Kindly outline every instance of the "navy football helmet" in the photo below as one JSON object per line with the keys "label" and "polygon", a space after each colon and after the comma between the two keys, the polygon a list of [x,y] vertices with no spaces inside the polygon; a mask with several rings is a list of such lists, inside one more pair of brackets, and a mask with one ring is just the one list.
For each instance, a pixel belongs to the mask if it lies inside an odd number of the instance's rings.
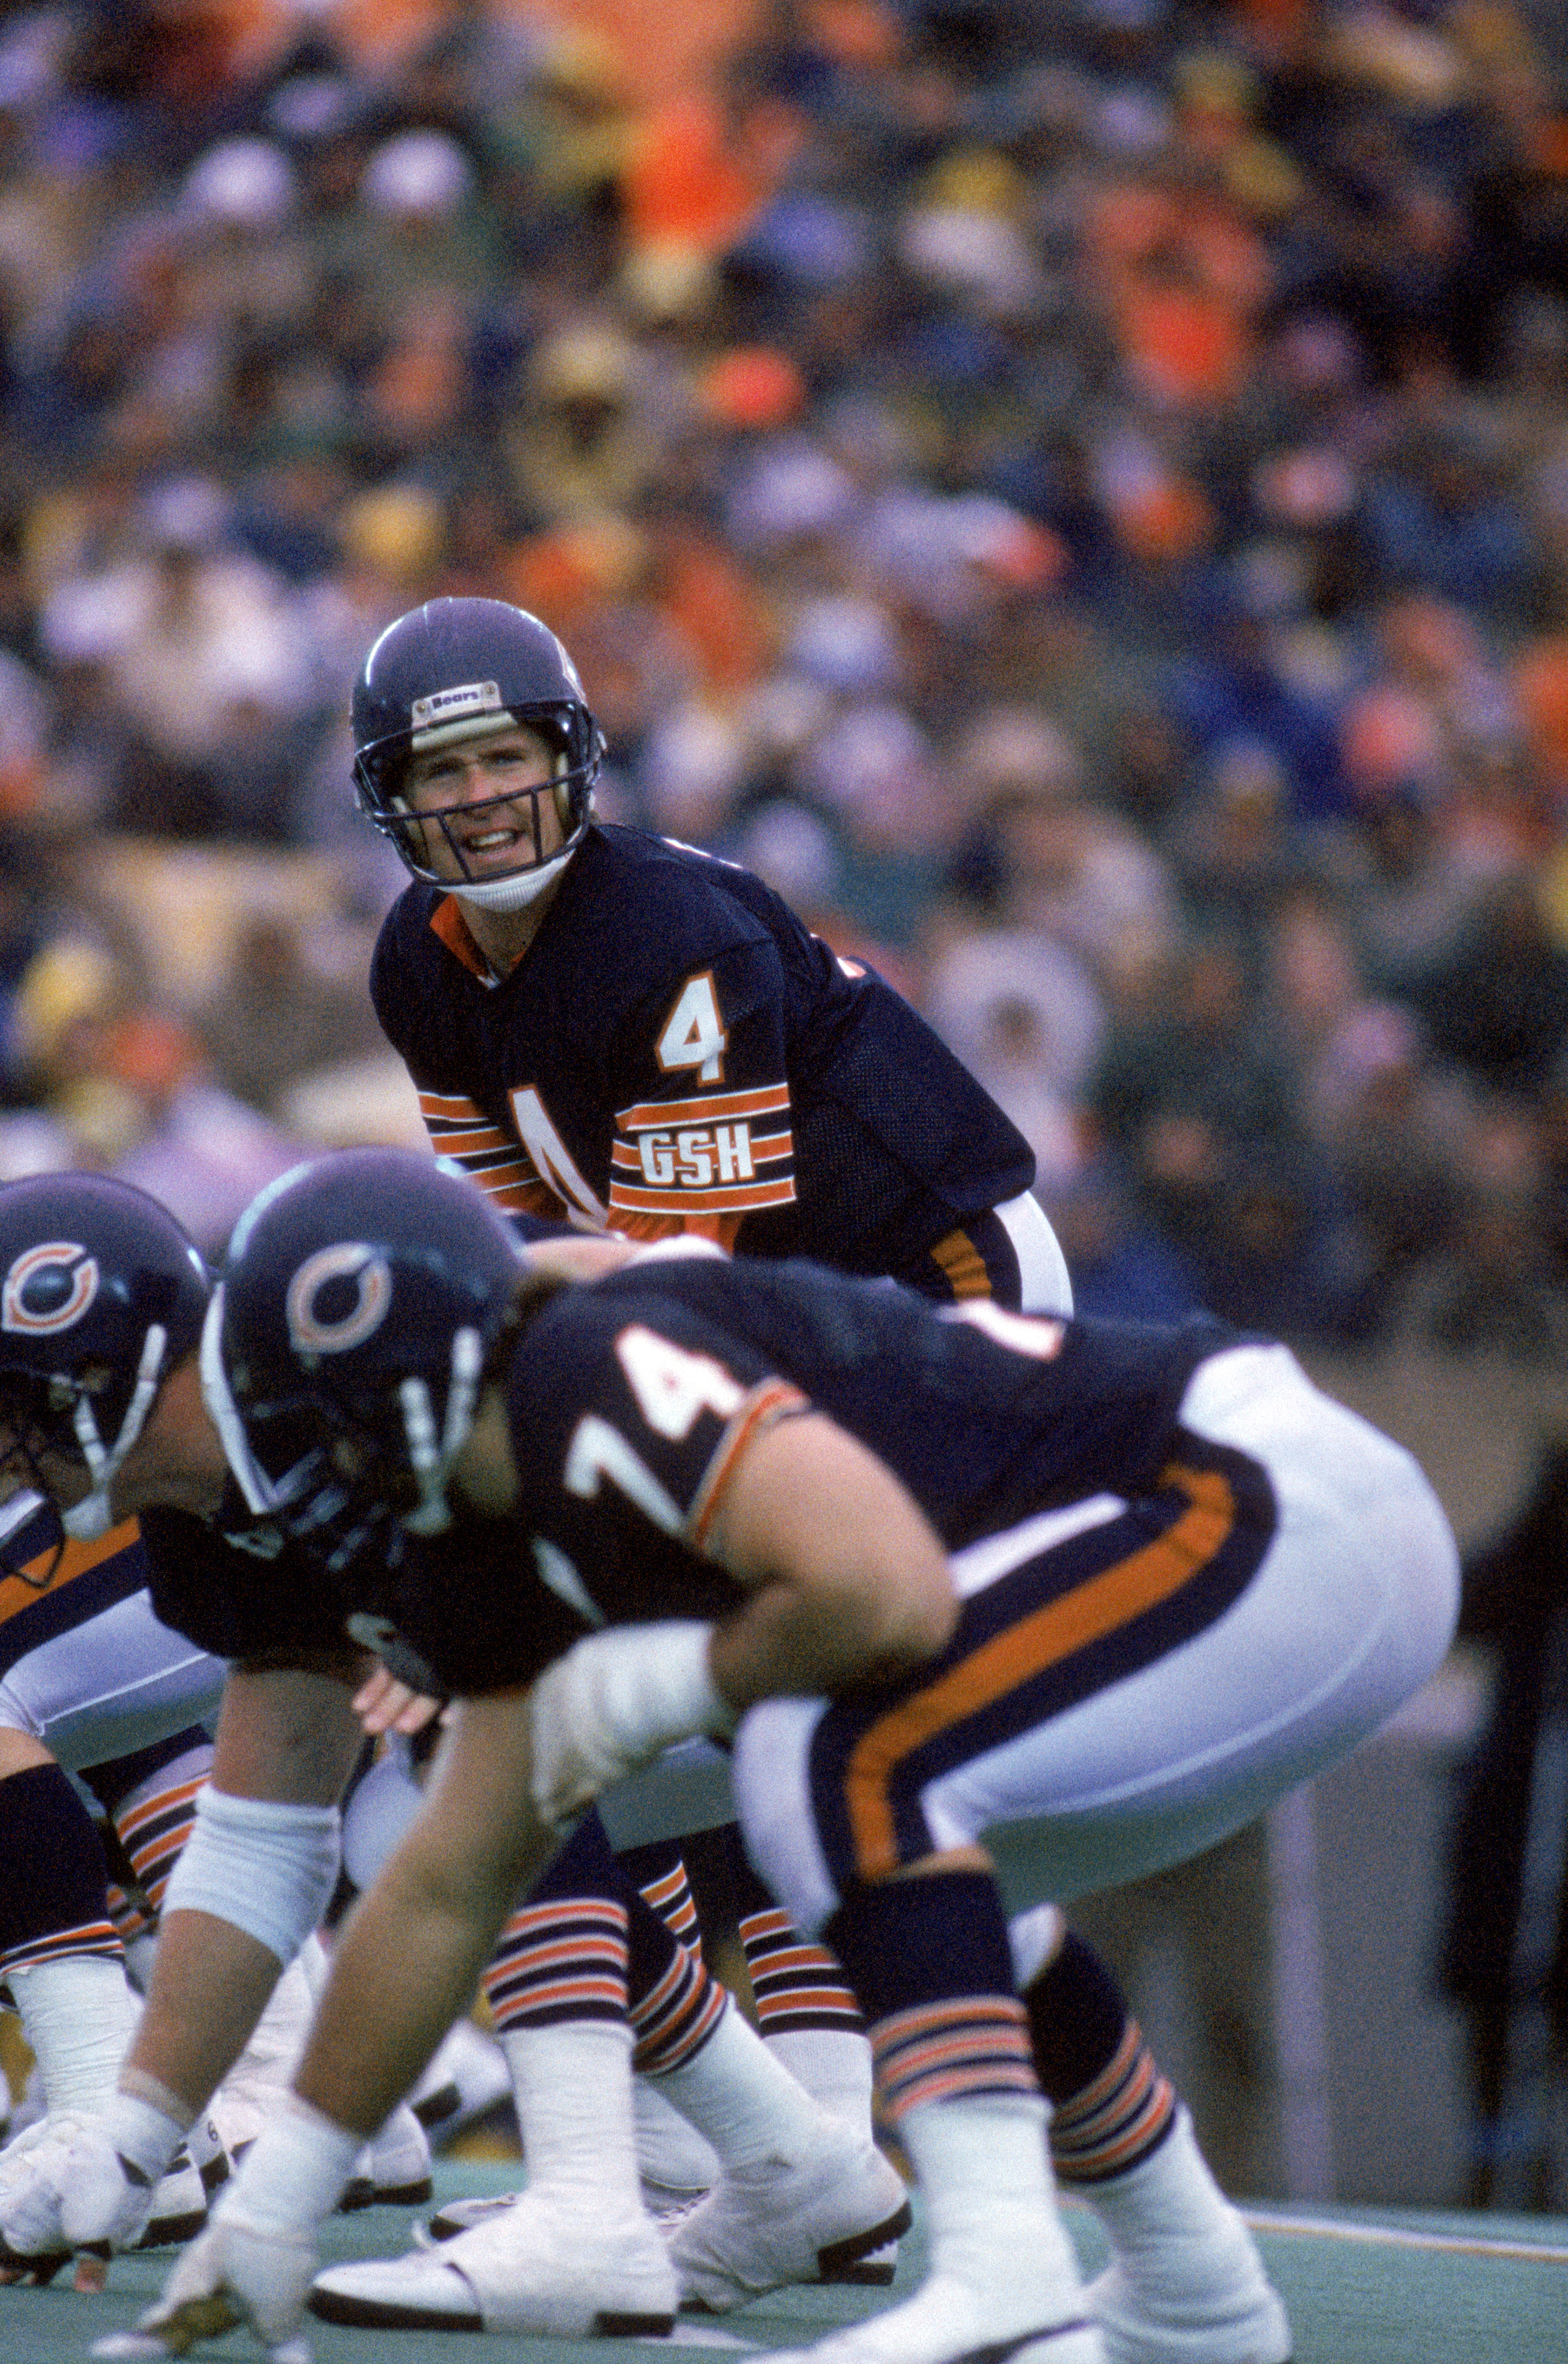
{"label": "navy football helmet", "polygon": [[94,1483],[86,1499],[61,1514],[66,1532],[88,1541],[109,1526],[108,1486],[140,1433],[159,1388],[172,1368],[198,1346],[209,1295],[209,1277],[200,1254],[174,1218],[151,1197],[129,1184],[98,1174],[60,1171],[0,1185],[0,1419],[9,1433],[9,1453],[20,1457],[39,1491],[38,1456],[49,1451],[83,1461]]}
{"label": "navy football helmet", "polygon": [[[352,692],[350,717],[355,750],[354,775],[359,807],[393,843],[410,873],[493,909],[517,908],[559,870],[584,832],[606,744],[570,655],[559,639],[535,617],[501,600],[447,597],[425,604],[389,625],[372,648]],[[403,781],[410,757],[488,734],[509,724],[525,725],[543,738],[554,755],[554,778],[538,788],[522,788],[464,808],[465,821],[495,806],[528,804],[533,822],[532,855],[462,886],[435,873],[427,858],[427,831],[439,827],[464,879],[472,868],[446,815],[438,809],[414,820],[402,797]],[[553,798],[564,842],[546,852],[542,849],[538,804],[545,796]]]}
{"label": "navy football helmet", "polygon": [[210,1306],[201,1347],[204,1396],[246,1500],[335,1574],[402,1526],[416,1533],[438,1533],[450,1521],[445,1491],[453,1464],[468,1438],[486,1372],[510,1324],[524,1261],[512,1232],[468,1177],[414,1151],[367,1149],[337,1153],[295,1168],[264,1189],[240,1220]]}

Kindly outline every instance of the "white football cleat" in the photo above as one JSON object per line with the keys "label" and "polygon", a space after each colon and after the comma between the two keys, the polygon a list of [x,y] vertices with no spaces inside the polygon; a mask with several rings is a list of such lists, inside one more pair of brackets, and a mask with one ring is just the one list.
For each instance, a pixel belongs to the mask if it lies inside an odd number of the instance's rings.
{"label": "white football cleat", "polygon": [[984,2295],[953,2274],[934,2274],[910,2300],[836,2334],[804,2351],[774,2351],[766,2364],[974,2364],[981,2358],[988,2364],[1106,2364],[1106,2352],[1097,2327],[1084,2314],[1081,2292],[1071,2294],[1071,2312],[1053,2320],[1013,2327]]}
{"label": "white football cleat", "polygon": [[417,2206],[431,2198],[433,2184],[430,2149],[424,2129],[409,2104],[402,2103],[360,2154],[355,2171],[338,2203],[339,2213],[352,2213],[375,2205]]}
{"label": "white football cleat", "polygon": [[857,2142],[837,2125],[832,2143],[795,2160],[773,2159],[760,2169],[727,2172],[697,2207],[663,2228],[679,2278],[683,2305],[726,2313],[780,2285],[848,2280],[862,2261],[897,2239],[913,2220],[905,2181],[868,2138]]}
{"label": "white football cleat", "polygon": [[1269,2280],[1244,2225],[1241,2239],[1226,2254],[1213,2242],[1194,2246],[1186,2259],[1173,2254],[1167,2288],[1160,2292],[1141,2273],[1136,2290],[1119,2263],[1114,2263],[1087,2286],[1086,2302],[1102,2330],[1107,2364],[1289,2364],[1294,2344],[1284,2303]]}
{"label": "white football cleat", "polygon": [[444,2203],[415,2235],[417,2240],[421,2231],[436,2243],[446,2242],[478,2225],[492,2222],[515,2206],[523,2196],[521,2189],[495,2195],[458,2200]]}
{"label": "white football cleat", "polygon": [[[694,2210],[717,2179],[720,2165],[710,2146],[662,2093],[656,2081],[640,2076],[633,2080],[633,2129],[642,2202],[653,2220],[665,2225]],[[478,2224],[494,2220],[520,2196],[516,2192],[448,2202],[429,2219],[428,2231],[439,2242]]]}
{"label": "white football cleat", "polygon": [[673,2328],[677,2302],[676,2278],[662,2241],[646,2217],[623,2213],[611,2223],[586,2223],[581,2208],[524,2193],[510,2208],[437,2246],[415,2248],[401,2258],[337,2266],[317,2276],[307,2302],[311,2312],[325,2321],[363,2327],[435,2331],[493,2331],[547,2336],[661,2336]]}
{"label": "white football cleat", "polygon": [[[502,2194],[462,2199],[443,2204],[414,2236],[442,2243],[474,2225],[495,2220],[522,2198],[521,2190]],[[685,2191],[651,2184],[645,2178],[640,2184],[641,2198],[651,2218],[662,2229],[667,2229],[691,2213],[706,2195],[706,2189]],[[885,2253],[878,2252],[875,2259],[849,2270],[839,2279],[881,2284],[891,2280],[895,2264],[885,2261]],[[890,2255],[895,2263],[896,2247],[894,2243]]]}
{"label": "white football cleat", "polygon": [[431,2216],[424,2229],[435,2242],[445,2242],[477,2225],[493,2222],[514,2207],[523,2196],[521,2190],[496,2195],[457,2200],[444,2204]]}

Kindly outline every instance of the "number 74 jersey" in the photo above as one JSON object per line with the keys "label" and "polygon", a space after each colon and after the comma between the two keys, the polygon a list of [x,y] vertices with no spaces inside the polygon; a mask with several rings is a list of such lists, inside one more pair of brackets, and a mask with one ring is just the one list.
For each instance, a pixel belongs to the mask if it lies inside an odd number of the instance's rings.
{"label": "number 74 jersey", "polygon": [[373,965],[371,991],[383,1028],[409,1067],[435,1149],[460,1161],[502,1210],[647,1235],[693,1229],[754,1254],[808,1254],[848,1271],[896,1271],[962,1221],[1030,1187],[1034,1163],[1027,1143],[914,1010],[873,972],[838,958],[760,881],[739,867],[639,831],[595,826],[572,863],[528,954],[506,978],[488,976],[452,899],[428,886],[410,887],[387,918]]}
{"label": "number 74 jersey", "polygon": [[[733,1578],[708,1553],[709,1523],[734,1468],[761,1428],[809,1409],[822,1412],[872,1450],[905,1485],[951,1551],[963,1548],[1052,1506],[1153,1487],[1169,1455],[1178,1402],[1191,1372],[1231,1336],[1207,1321],[1169,1331],[1033,1319],[985,1303],[938,1310],[909,1291],[841,1276],[805,1263],[694,1256],[638,1260],[591,1285],[566,1288],[528,1320],[504,1382],[519,1500],[508,1522],[463,1521],[409,1553],[387,1596],[391,1622],[454,1693],[526,1683],[578,1635],[598,1625],[728,1613],[740,1598]],[[1159,1601],[1159,1647],[1247,1578],[1248,1555],[1237,1547],[1177,1553],[1174,1598]],[[1158,1514],[1165,1523],[1195,1522],[1190,1494],[1175,1487]],[[1268,1530],[1266,1499],[1247,1533]]]}

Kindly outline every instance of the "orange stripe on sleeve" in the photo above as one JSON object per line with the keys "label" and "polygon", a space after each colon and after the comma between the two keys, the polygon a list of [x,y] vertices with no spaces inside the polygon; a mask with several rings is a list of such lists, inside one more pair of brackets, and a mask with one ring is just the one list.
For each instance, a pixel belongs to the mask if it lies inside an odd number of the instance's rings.
{"label": "orange stripe on sleeve", "polygon": [[500,1151],[516,1151],[517,1144],[497,1128],[491,1126],[465,1130],[450,1129],[427,1123],[432,1143],[439,1154],[459,1158]]}
{"label": "orange stripe on sleeve", "polygon": [[686,1521],[686,1535],[695,1550],[703,1550],[722,1492],[751,1440],[778,1419],[807,1408],[807,1399],[792,1385],[779,1378],[769,1378],[753,1388],[728,1424],[695,1498]]}
{"label": "orange stripe on sleeve", "polygon": [[617,1128],[623,1132],[691,1125],[705,1125],[716,1120],[752,1117],[788,1110],[790,1103],[787,1083],[744,1091],[706,1095],[684,1100],[662,1100],[636,1104],[617,1112]]}
{"label": "orange stripe on sleeve", "polygon": [[10,1574],[0,1578],[0,1623],[38,1602],[44,1592],[53,1593],[135,1544],[140,1532],[135,1519],[122,1522],[89,1544],[67,1540],[58,1555],[51,1549],[36,1556]]}
{"label": "orange stripe on sleeve", "polygon": [[957,1228],[932,1245],[929,1254],[947,1277],[956,1300],[994,1295],[990,1276],[981,1254],[967,1232]]}

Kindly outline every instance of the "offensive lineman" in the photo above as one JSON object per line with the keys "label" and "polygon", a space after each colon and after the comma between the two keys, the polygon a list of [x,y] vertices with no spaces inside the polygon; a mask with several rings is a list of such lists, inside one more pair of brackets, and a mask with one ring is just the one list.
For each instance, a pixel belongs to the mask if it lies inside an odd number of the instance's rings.
{"label": "offensive lineman", "polygon": [[[728,2305],[778,2279],[851,2278],[861,2257],[895,2238],[909,2212],[901,2181],[867,2139],[811,2102],[729,2005],[725,1991],[620,1873],[595,1817],[588,1817],[530,1896],[521,1917],[558,1932],[590,1925],[590,1986],[565,1981],[573,2051],[564,2063],[551,2028],[564,2003],[547,1980],[495,2004],[529,2158],[529,2202],[507,2222],[506,2244],[526,2264],[506,2289],[508,2328],[667,2329],[683,2290],[696,2296],[641,2203],[630,2136],[628,2055],[711,2139],[715,2175],[760,2160],[746,2192],[763,2220],[751,2236],[740,2205],[727,2249],[701,2259],[702,2287]],[[177,2093],[130,2080],[113,2092],[130,2027],[73,1973],[71,2046],[92,2051],[93,2090],[77,2079],[58,2110],[0,2157],[0,2260],[7,2273],[48,2280],[78,2245],[141,2238],[150,2200],[159,2238],[184,2238],[206,2212],[199,2179],[166,2169],[261,2012],[272,2022],[331,1890],[338,1864],[338,1798],[361,1746],[355,1711],[385,1692],[385,1670],[357,1689],[372,1663],[362,1639],[332,1623],[294,1649],[250,1648],[244,1622],[224,1624],[211,1653],[158,1621],[143,1589],[116,1629],[128,1714],[139,1708],[150,1734],[196,1677],[210,1706],[223,1696],[217,1742],[144,1835],[164,1879],[156,1986],[174,1985],[182,2015],[198,2024],[212,1920],[238,1919],[261,1949],[257,1982],[223,2056],[203,2049]],[[83,1567],[57,1557],[20,1582],[32,1623],[79,1640],[87,1602],[134,1579],[159,1594],[237,1564],[266,1588],[288,1582],[288,1560],[276,1530],[252,1521],[227,1481],[222,1446],[202,1407],[195,1354],[209,1284],[199,1256],[172,1217],[142,1192],[99,1175],[61,1174],[0,1188],[0,1255],[6,1317],[0,1344],[0,1468],[55,1501],[71,1528],[87,1534],[135,1511],[142,1528],[116,1527],[117,1551]],[[63,1775],[39,1796],[29,1787],[10,1831],[14,1865],[55,1859],[45,1903],[61,1902],[60,1866],[69,1867],[79,1903],[85,1868],[54,1799]],[[417,2124],[401,2111],[367,2160],[371,2197],[426,2197],[429,2162]],[[114,2222],[92,2220],[90,2180],[72,2171],[72,2147],[106,2097]],[[270,1780],[277,1733],[303,1757],[311,1803]],[[628,1254],[627,1245],[573,1240],[550,1251],[573,1266]],[[6,1912],[33,1909],[28,1882],[8,1878]],[[304,2034],[292,2009],[293,2048],[272,2068],[271,2102]],[[408,2128],[424,2190],[388,2188],[409,2180]],[[60,1951],[46,1931],[27,1951]]]}
{"label": "offensive lineman", "polygon": [[[295,1940],[319,1907],[314,1864],[318,1805],[332,1799],[341,1765],[300,1750],[325,1749],[334,1724],[346,1723],[344,1689],[322,1678],[343,1658],[343,1607],[329,1586],[284,1582],[278,1563],[228,1550],[215,1563],[188,1518],[169,1531],[181,1548],[159,1556],[158,1604],[172,1622],[256,1666],[229,1686],[225,1722],[238,1750],[217,1770],[225,1796],[243,1779],[263,1828],[223,1830],[232,1860],[227,1880],[206,1874],[205,1912],[239,1925],[229,1933],[177,1908],[166,1922],[150,2013],[130,2060],[106,2158],[91,2146],[70,2161],[67,2237],[82,2241],[135,2236],[137,2197],[120,2182],[117,2153],[155,2168],[246,2029],[247,1980],[260,1996]],[[1016,1917],[1010,1935],[1016,1981],[1029,1991],[1040,2074],[1066,2101],[1056,2112],[1058,2165],[1089,2164],[1082,2187],[1139,2284],[1129,2296],[1114,2279],[1099,2290],[1114,2364],[1281,2364],[1289,2331],[1243,2227],[1215,2189],[1174,2099],[1107,1980],[1086,2010],[1081,1972],[1064,2008],[1051,1952],[1060,1917],[1048,1909]],[[584,2325],[605,2294],[604,2275],[562,2271],[584,2249],[584,2223],[600,2225],[620,2180],[617,2157],[599,2143],[585,2164],[590,2183],[567,2251],[537,2243],[519,2265],[515,2233],[482,2225],[448,2250],[453,2269],[406,2259],[371,2269],[374,2287],[349,2292],[343,2311],[368,2321],[389,2301],[406,2321],[569,2329],[568,2296]],[[143,1500],[144,1487],[195,1509],[217,1500],[212,1462],[217,1435],[201,1408],[189,1359],[155,1398],[143,1443],[120,1471],[120,1507]],[[750,2224],[730,2201],[684,2226],[680,2263],[691,2291],[710,2306],[733,2306],[769,2279],[800,2279],[802,2263],[766,2247],[775,2213],[765,2187]],[[372,1153],[343,1161],[375,1207],[429,1177],[423,1161]],[[33,1456],[30,1476],[69,1508],[91,1483],[67,1433]],[[485,1298],[510,1299],[510,1245],[498,1279],[495,1234],[486,1227],[464,1252]],[[536,1629],[568,1643],[581,1621],[554,1593],[539,1593],[530,1611]],[[616,1261],[610,1243],[580,1241],[533,1252],[536,1271],[541,1258]],[[50,1359],[50,1386],[68,1395],[94,1373],[73,1365],[63,1342]],[[89,1235],[95,1177],[65,1177],[74,1224]],[[218,2001],[241,2005],[234,2025],[200,2033]],[[776,2152],[778,2126],[766,2127],[753,2102],[747,2123]],[[486,1622],[482,1614],[468,1641],[483,1659]],[[14,1423],[21,1405],[0,1389],[0,1406]],[[564,1581],[567,1570],[546,1552],[541,1563]],[[275,1756],[279,1709],[289,1747]],[[245,1851],[260,1840],[267,1849],[259,1867]],[[237,1501],[221,1524],[251,1515]],[[452,1183],[470,1210],[484,1201]],[[450,1322],[450,1289],[437,1310]],[[395,1639],[378,1616],[378,1639]],[[393,1529],[376,1545],[403,1542]]]}
{"label": "offensive lineman", "polygon": [[[148,1550],[134,1521],[113,1522],[106,1492],[171,1369],[194,1356],[208,1297],[208,1275],[195,1249],[166,1210],[133,1186],[96,1175],[17,1181],[0,1192],[0,1396],[46,1388],[58,1356],[95,1372],[99,1383],[83,1401],[58,1409],[95,1483],[63,1519],[31,1489],[7,1504],[0,1564],[0,1972],[39,2071],[45,2114],[0,2154],[0,2278],[50,2279],[70,2253],[59,2246],[17,2263],[7,2245],[22,2229],[10,2202],[51,2158],[62,2160],[83,2116],[106,2104],[132,2033],[167,1884],[192,1827],[214,1752],[206,1724],[217,1712],[228,1667],[159,1621],[150,1600]],[[187,2239],[205,2215],[206,2191],[228,2171],[224,2151],[250,2140],[298,2051],[311,2002],[299,1974],[280,1988],[262,2035],[223,2094],[216,2124],[195,2126],[196,2166],[182,2154],[154,2192],[144,2245]],[[404,2113],[369,2168],[373,2196],[412,2202],[429,2193],[428,2156],[417,2125]],[[128,1886],[112,1883],[88,1798],[111,1829]],[[72,1239],[84,1203],[92,1208],[92,1249]],[[83,2286],[101,2278],[96,2261],[83,2261]]]}
{"label": "offensive lineman", "polygon": [[[1070,1893],[1182,1858],[1239,1826],[1377,1726],[1440,1663],[1454,1627],[1458,1556],[1443,1514],[1410,1456],[1311,1387],[1286,1351],[1203,1322],[1173,1330],[1018,1319],[983,1306],[952,1317],[807,1266],[688,1260],[561,1287],[510,1277],[482,1205],[441,1171],[373,1154],[327,1160],[261,1194],[238,1232],[203,1347],[206,1399],[249,1499],[320,1555],[332,1613],[375,1614],[427,1656],[462,1701],[428,1804],[345,1935],[290,2113],[264,2135],[146,2323],[175,2343],[242,2319],[273,2341],[297,2325],[326,2213],[372,2112],[408,2082],[462,2002],[514,1892],[589,1801],[677,1739],[733,1735],[736,1796],[748,1844],[802,1926],[828,1931],[868,2010],[884,2087],[927,2202],[933,2270],[914,2299],[811,2351],[826,2364],[952,2364],[976,2354],[1067,2364],[1132,2354],[1164,2310],[1168,2353],[1245,2360],[1288,2354],[1288,2327],[1261,2270],[1232,2321],[1185,2319],[1154,2255],[1130,2243],[1087,2303],[1054,2211],[1031,2054],[1056,2035],[1035,1989],[1020,2002],[988,1840],[1016,1896]],[[330,2316],[359,2269],[323,2276],[312,2303]],[[1170,2211],[1163,2233],[1218,2244],[1220,2227]],[[430,1530],[452,1513],[445,1538],[398,1558],[397,1530]],[[484,2226],[461,2237],[472,2270],[486,2247]]]}

